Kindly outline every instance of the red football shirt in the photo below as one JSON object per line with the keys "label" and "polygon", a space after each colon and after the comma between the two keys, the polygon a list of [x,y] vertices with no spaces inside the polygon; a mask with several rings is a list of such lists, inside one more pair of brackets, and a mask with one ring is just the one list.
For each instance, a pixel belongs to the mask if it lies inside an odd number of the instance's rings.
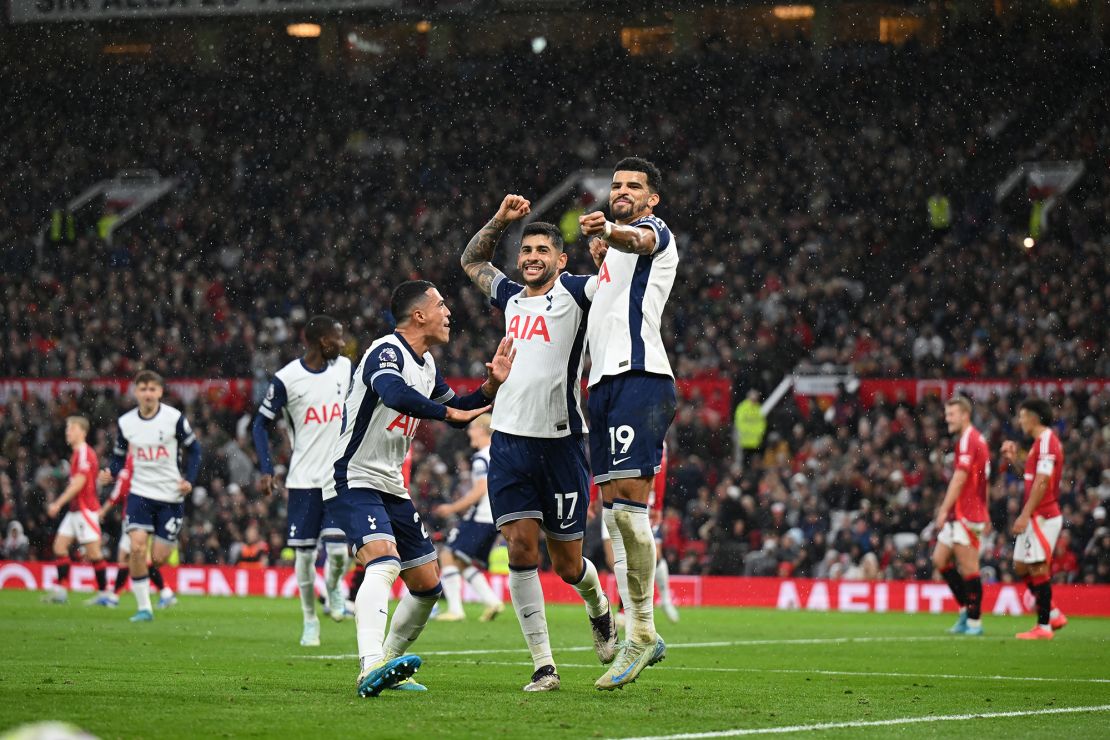
{"label": "red football shirt", "polygon": [[1046,428],[1034,443],[1026,459],[1024,477],[1025,491],[1022,503],[1028,501],[1036,475],[1041,474],[1049,477],[1047,489],[1033,515],[1049,518],[1060,516],[1061,512],[1058,503],[1059,488],[1062,475],[1064,458],[1061,444],[1052,430]]}
{"label": "red football shirt", "polygon": [[650,507],[655,510],[661,512],[663,508],[666,485],[666,479],[668,462],[666,445],[664,443],[659,473],[655,475],[654,482],[654,487],[650,499]]}
{"label": "red football shirt", "polygon": [[98,511],[100,504],[96,487],[96,478],[98,471],[98,462],[96,454],[87,443],[83,443],[74,449],[70,462],[70,474],[71,478],[79,474],[85,475],[85,481],[83,487],[69,503],[69,511],[75,511],[83,510],[90,511]]}
{"label": "red football shirt", "polygon": [[118,504],[119,508],[124,511],[126,510],[126,502],[131,483],[131,479],[133,472],[133,458],[129,453],[126,458],[124,467],[117,476],[116,483],[109,497],[109,501],[114,504]]}
{"label": "red football shirt", "polygon": [[976,523],[985,523],[989,519],[987,490],[990,472],[990,457],[988,448],[980,433],[973,426],[969,426],[961,436],[956,452],[956,470],[964,470],[967,474],[967,479],[955,503],[954,512],[955,518]]}

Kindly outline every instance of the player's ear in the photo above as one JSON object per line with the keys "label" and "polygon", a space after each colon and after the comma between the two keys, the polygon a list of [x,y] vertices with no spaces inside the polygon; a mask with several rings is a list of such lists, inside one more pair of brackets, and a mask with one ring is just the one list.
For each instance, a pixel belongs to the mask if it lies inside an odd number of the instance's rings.
{"label": "player's ear", "polygon": [[568,256],[566,252],[560,252],[556,263],[559,270],[565,269],[568,261]]}
{"label": "player's ear", "polygon": [[651,193],[647,201],[649,206],[653,208],[658,205],[661,199],[658,193]]}

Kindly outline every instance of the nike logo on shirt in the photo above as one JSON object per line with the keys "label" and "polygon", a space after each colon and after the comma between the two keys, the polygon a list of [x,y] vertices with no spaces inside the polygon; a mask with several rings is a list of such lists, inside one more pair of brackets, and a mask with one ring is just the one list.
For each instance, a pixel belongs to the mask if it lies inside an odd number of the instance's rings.
{"label": "nike logo on shirt", "polygon": [[626,457],[618,459],[614,459],[612,463],[614,465],[616,465],[624,462],[630,459],[631,456],[626,456]]}

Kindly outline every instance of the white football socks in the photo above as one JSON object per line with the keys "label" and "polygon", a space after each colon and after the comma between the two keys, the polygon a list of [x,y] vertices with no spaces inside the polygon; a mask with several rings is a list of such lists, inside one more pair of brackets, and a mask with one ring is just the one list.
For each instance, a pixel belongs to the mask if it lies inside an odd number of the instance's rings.
{"label": "white football socks", "polygon": [[150,592],[150,583],[148,575],[141,577],[132,577],[132,590],[136,598],[137,604],[138,611],[152,611]]}
{"label": "white football socks", "polygon": [[[325,566],[325,586],[330,599],[331,594],[337,587],[349,568],[350,560],[348,547],[344,542],[326,541],[325,546],[326,557]],[[329,608],[335,609],[335,605],[329,603]]]}
{"label": "white football socks", "polygon": [[420,635],[427,624],[431,612],[443,591],[438,583],[434,589],[423,592],[408,592],[402,599],[395,610],[390,625],[390,629],[384,644],[384,658],[388,660],[405,654]]}
{"label": "white football socks", "polygon": [[388,615],[388,604],[393,585],[400,573],[400,561],[394,557],[384,557],[371,562],[366,566],[364,580],[356,595],[356,632],[361,670],[365,671],[369,667],[381,661],[383,654],[383,643]]}
{"label": "white football socks", "polygon": [[625,605],[628,616],[628,639],[639,644],[654,644],[657,637],[654,624],[654,578],[656,567],[656,546],[650,523],[647,505],[618,498],[613,504],[613,514],[623,542],[627,563],[629,602]]}
{"label": "white football socks", "polygon": [[609,602],[603,591],[595,566],[588,558],[582,558],[583,570],[580,579],[572,585],[583,599],[589,617],[596,618],[609,612]]}
{"label": "white football socks", "polygon": [[613,571],[617,585],[622,607],[625,611],[625,624],[621,625],[625,628],[626,636],[628,627],[630,598],[628,583],[627,556],[623,539],[616,522],[615,511],[608,505],[603,508],[603,520],[610,535],[610,541],[614,556]]}
{"label": "white football socks", "polygon": [[316,573],[315,568],[316,552],[315,548],[296,548],[295,553],[295,575],[300,595],[301,605],[305,622],[311,622],[317,619],[315,608],[315,579]]}
{"label": "white football socks", "polygon": [[666,557],[660,557],[655,569],[655,583],[659,593],[661,603],[671,605],[672,599],[669,584],[669,566]]}
{"label": "white football socks", "polygon": [[496,606],[502,603],[500,599],[495,595],[485,575],[480,569],[473,565],[469,565],[464,570],[462,574],[471,587],[475,592],[481,602],[487,606]]}
{"label": "white football socks", "polygon": [[520,570],[510,566],[509,587],[511,598],[536,670],[548,664],[554,666],[546,619],[544,598],[538,572],[536,567]]}
{"label": "white football socks", "polygon": [[454,614],[464,614],[462,599],[462,581],[459,569],[455,566],[448,566],[443,569],[441,576],[441,582],[444,595],[446,599],[448,612]]}

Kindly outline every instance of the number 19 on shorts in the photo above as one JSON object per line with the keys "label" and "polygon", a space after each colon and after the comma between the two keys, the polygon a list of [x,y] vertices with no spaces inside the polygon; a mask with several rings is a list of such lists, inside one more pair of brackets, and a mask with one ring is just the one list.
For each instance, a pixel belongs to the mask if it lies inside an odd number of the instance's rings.
{"label": "number 19 on shorts", "polygon": [[633,443],[635,436],[635,431],[630,425],[622,425],[617,427],[609,427],[610,443],[610,451],[613,456],[627,453]]}

